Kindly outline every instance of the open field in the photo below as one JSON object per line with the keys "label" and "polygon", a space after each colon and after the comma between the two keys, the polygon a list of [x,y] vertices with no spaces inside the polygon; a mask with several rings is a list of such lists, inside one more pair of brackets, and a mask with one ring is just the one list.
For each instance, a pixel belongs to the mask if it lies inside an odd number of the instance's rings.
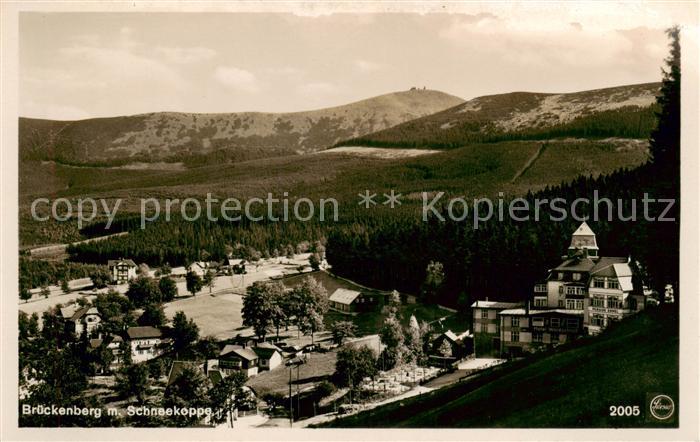
{"label": "open field", "polygon": [[165,316],[171,320],[177,311],[182,311],[190,318],[194,320],[199,327],[201,336],[212,336],[218,339],[230,338],[241,331],[242,323],[241,311],[242,307],[242,296],[234,294],[228,294],[210,295],[206,292],[193,297],[175,300],[164,305]]}

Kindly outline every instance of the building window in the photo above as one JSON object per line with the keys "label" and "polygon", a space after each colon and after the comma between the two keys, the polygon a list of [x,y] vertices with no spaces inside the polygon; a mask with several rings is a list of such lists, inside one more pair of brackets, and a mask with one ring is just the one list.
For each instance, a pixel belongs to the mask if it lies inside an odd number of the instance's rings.
{"label": "building window", "polygon": [[546,298],[535,298],[534,303],[535,307],[546,307],[547,303],[547,302]]}
{"label": "building window", "polygon": [[538,284],[536,285],[535,286],[535,290],[533,290],[537,293],[546,293],[547,291],[547,286],[544,284]]}
{"label": "building window", "polygon": [[519,327],[519,318],[517,317],[511,317],[511,326],[514,327]]}
{"label": "building window", "polygon": [[559,294],[564,294],[564,286],[559,286]]}
{"label": "building window", "polygon": [[567,321],[567,328],[570,329],[574,329],[578,328],[578,320],[573,318],[568,318]]}
{"label": "building window", "polygon": [[532,336],[533,342],[538,343],[542,343],[543,341],[543,334],[542,332],[534,331],[532,334]]}
{"label": "building window", "polygon": [[605,288],[605,280],[602,278],[595,278],[594,281],[593,286],[596,288]]}
{"label": "building window", "polygon": [[591,305],[594,307],[603,308],[605,307],[605,302],[604,298],[600,297],[593,297],[591,301]]}
{"label": "building window", "polygon": [[557,333],[551,333],[550,336],[550,342],[554,344],[559,342],[559,334]]}
{"label": "building window", "polygon": [[558,272],[557,279],[559,280],[563,280],[564,278],[564,273],[562,272]]}
{"label": "building window", "polygon": [[600,326],[600,327],[604,326],[604,317],[600,315],[593,315],[591,319],[591,324],[595,326]]}
{"label": "building window", "polygon": [[609,297],[608,300],[608,308],[615,309],[619,309],[623,308],[623,303],[619,298],[613,297]]}
{"label": "building window", "polygon": [[511,343],[512,342],[519,342],[519,331],[511,331],[510,336]]}
{"label": "building window", "polygon": [[619,282],[616,280],[611,280],[608,280],[608,288],[611,289],[619,289]]}
{"label": "building window", "polygon": [[575,281],[579,281],[581,278],[581,274],[579,273],[573,273],[573,280]]}
{"label": "building window", "polygon": [[558,318],[551,318],[550,321],[550,327],[555,328],[559,327],[560,325],[560,319]]}
{"label": "building window", "polygon": [[481,318],[484,319],[488,319],[488,311],[489,310],[483,309],[481,311]]}
{"label": "building window", "polygon": [[560,307],[560,308],[564,307],[564,302],[563,300],[559,300],[558,303],[558,307]]}
{"label": "building window", "polygon": [[538,317],[532,319],[532,324],[533,326],[542,327],[544,326],[544,318]]}

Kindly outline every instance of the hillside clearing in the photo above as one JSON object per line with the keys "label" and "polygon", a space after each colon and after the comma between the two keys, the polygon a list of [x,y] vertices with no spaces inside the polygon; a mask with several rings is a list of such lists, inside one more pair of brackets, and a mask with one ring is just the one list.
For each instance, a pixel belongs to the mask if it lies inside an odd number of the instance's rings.
{"label": "hillside clearing", "polygon": [[440,152],[439,150],[425,149],[404,149],[382,148],[378,148],[363,146],[342,146],[318,152],[320,153],[333,154],[347,154],[386,159],[409,158],[434,154]]}

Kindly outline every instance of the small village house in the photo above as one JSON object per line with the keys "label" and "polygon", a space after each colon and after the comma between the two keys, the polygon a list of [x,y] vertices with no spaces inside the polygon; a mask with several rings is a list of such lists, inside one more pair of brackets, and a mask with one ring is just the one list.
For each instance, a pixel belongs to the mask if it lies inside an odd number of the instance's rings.
{"label": "small village house", "polygon": [[209,263],[201,261],[200,261],[192,263],[189,267],[188,270],[194,273],[200,277],[204,277],[205,273],[206,274],[210,267],[209,268]]}
{"label": "small village house", "polygon": [[227,265],[229,273],[234,274],[246,274],[247,272],[246,264],[246,260],[238,258],[227,258]]}
{"label": "small village house", "polygon": [[[473,335],[468,330],[459,334],[459,335],[449,330],[440,334],[432,340],[430,351],[430,360],[437,361],[441,364],[445,362],[451,363],[463,358],[472,353],[473,347]],[[449,352],[445,354],[443,350],[449,348]]]}
{"label": "small village house", "polygon": [[283,360],[282,351],[272,343],[262,343],[252,348],[252,349],[258,357],[258,366],[260,371],[267,370],[272,370],[282,364]]}
{"label": "small village house", "polygon": [[222,349],[219,355],[219,359],[218,368],[226,375],[227,375],[234,371],[242,371],[249,377],[257,375],[258,373],[259,356],[251,349],[229,344]]}
{"label": "small village house", "polygon": [[123,351],[121,347],[123,340],[121,336],[112,334],[108,334],[105,338],[100,338],[90,339],[89,344],[92,349],[96,349],[103,345],[113,354],[113,358],[109,366],[109,370],[116,370],[123,362]]}
{"label": "small village house", "polygon": [[115,284],[125,284],[136,277],[137,266],[133,260],[129,259],[120,259],[116,260],[108,260],[108,268],[111,275],[112,283]]}
{"label": "small village house", "polygon": [[149,326],[140,326],[138,327],[129,327],[126,332],[128,339],[132,358],[132,362],[137,363],[143,362],[154,358],[158,356],[162,353],[167,342],[163,337],[161,329]]}
{"label": "small village house", "polygon": [[61,315],[64,320],[67,331],[79,338],[85,331],[89,337],[94,331],[98,329],[102,319],[100,314],[97,308],[88,306],[84,307],[79,307],[73,304],[72,306],[61,308]]}
{"label": "small village house", "polygon": [[354,314],[374,310],[379,305],[378,298],[379,297],[358,291],[341,288],[337,288],[329,298],[329,307],[335,311],[347,314]]}

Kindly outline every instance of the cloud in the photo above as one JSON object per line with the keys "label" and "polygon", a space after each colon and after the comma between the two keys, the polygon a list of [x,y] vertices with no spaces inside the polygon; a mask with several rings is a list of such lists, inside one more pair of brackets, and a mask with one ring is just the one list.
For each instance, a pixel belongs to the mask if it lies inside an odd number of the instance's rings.
{"label": "cloud", "polygon": [[362,73],[369,73],[377,71],[382,69],[383,65],[379,63],[361,59],[359,59],[354,61],[354,66],[356,70]]}
{"label": "cloud", "polygon": [[[457,18],[447,28],[440,32],[440,37],[450,43],[467,49],[472,55],[505,62],[538,70],[543,66],[550,66],[565,70],[570,69],[582,69],[593,70],[620,64],[622,56],[629,54],[629,49],[635,44],[625,35],[612,28],[585,26],[578,22],[539,20],[526,21],[511,17],[502,19],[489,17],[476,20],[471,16],[467,18]],[[644,36],[649,37],[651,33]]]}
{"label": "cloud", "polygon": [[113,48],[82,46],[72,46],[59,49],[59,53],[65,56],[74,58],[83,65],[83,69],[96,72],[102,78],[110,78],[109,83],[119,84],[120,80],[128,79],[142,84],[153,82],[169,86],[181,88],[187,84],[180,74],[163,63],[152,58],[134,53],[130,48]]}
{"label": "cloud", "polygon": [[188,64],[200,62],[210,59],[216,56],[217,52],[213,49],[202,47],[191,47],[187,48],[173,47],[156,47],[155,52],[163,57],[169,62],[177,64]]}
{"label": "cloud", "polygon": [[256,76],[251,72],[232,66],[219,66],[214,73],[214,78],[221,84],[230,89],[242,92],[252,93],[256,93],[261,90],[261,86]]}

